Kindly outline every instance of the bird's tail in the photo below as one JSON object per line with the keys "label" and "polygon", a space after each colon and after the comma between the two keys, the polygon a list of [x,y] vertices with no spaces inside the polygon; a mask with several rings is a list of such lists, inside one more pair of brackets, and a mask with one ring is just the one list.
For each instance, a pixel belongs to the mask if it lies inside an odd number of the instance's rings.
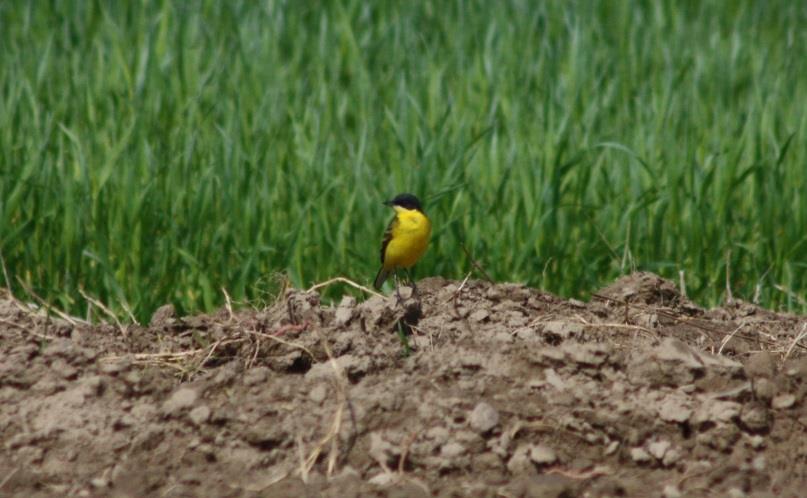
{"label": "bird's tail", "polygon": [[374,281],[374,287],[380,290],[382,285],[388,277],[390,273],[387,269],[386,271],[382,265]]}

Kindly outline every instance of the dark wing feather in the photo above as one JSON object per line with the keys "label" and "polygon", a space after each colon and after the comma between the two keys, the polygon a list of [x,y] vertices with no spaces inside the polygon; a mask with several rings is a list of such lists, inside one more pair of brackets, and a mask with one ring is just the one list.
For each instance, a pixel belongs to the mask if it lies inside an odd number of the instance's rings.
{"label": "dark wing feather", "polygon": [[391,221],[385,231],[380,253],[380,258],[382,265],[384,264],[385,256],[386,249],[393,236],[393,229],[397,226],[398,222],[397,215]]}

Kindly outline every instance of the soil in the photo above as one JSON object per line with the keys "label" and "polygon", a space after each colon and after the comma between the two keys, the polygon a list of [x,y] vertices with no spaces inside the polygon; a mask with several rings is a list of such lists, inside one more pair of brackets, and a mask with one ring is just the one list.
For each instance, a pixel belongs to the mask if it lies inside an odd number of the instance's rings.
{"label": "soil", "polygon": [[348,295],[336,306],[322,306],[319,293],[292,290],[267,309],[223,309],[211,315],[176,317],[170,305],[159,309],[148,326],[83,323],[69,316],[51,317],[3,293],[0,311],[0,496],[220,497],[266,496],[347,497],[384,496],[562,497],[567,496],[802,496],[807,484],[807,392],[806,317],[775,313],[739,301],[708,311],[688,301],[672,284],[650,273],[636,273],[596,292],[590,303],[564,299],[520,285],[430,278],[420,282],[418,296],[402,288],[403,300],[374,296],[360,303]]}

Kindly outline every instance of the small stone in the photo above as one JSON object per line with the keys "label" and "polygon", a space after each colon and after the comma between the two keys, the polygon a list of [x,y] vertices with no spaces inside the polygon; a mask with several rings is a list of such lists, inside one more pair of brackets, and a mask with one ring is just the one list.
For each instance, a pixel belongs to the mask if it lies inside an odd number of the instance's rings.
{"label": "small stone", "polygon": [[189,408],[195,404],[199,396],[198,390],[190,387],[180,387],[162,405],[163,412],[169,415],[173,415],[178,413],[185,409]]}
{"label": "small stone", "polygon": [[126,384],[130,386],[137,386],[141,382],[142,378],[141,374],[137,371],[130,371],[123,376],[123,379]]}
{"label": "small stone", "polygon": [[758,435],[754,435],[749,437],[749,443],[752,448],[757,450],[763,448],[765,443],[765,440],[763,436]]}
{"label": "small stone", "polygon": [[479,309],[470,314],[468,318],[470,322],[477,322],[475,323],[481,322],[487,319],[491,315],[488,311],[484,309]]}
{"label": "small stone", "polygon": [[352,296],[345,295],[342,299],[335,312],[334,319],[335,325],[340,326],[348,323],[355,315],[356,299]]}
{"label": "small stone", "polygon": [[469,418],[471,427],[478,432],[483,433],[489,432],[491,430],[499,424],[499,415],[496,409],[486,402],[479,402],[471,413]]}
{"label": "small stone", "polygon": [[[369,370],[372,365],[369,357],[350,354],[346,354],[336,358],[335,361],[338,366],[342,370],[351,378],[357,378],[363,375]],[[334,378],[337,374],[331,362],[321,362],[313,365],[305,374],[305,378],[309,380],[328,379]]]}
{"label": "small stone", "polygon": [[309,393],[309,399],[314,402],[318,404],[322,403],[327,397],[327,390],[326,386],[322,384],[317,384],[319,385],[314,386]]}
{"label": "small stone", "polygon": [[578,336],[583,332],[583,327],[580,323],[561,321],[550,321],[543,324],[543,335],[548,338],[558,341],[562,341],[574,336]]}
{"label": "small stone", "polygon": [[772,407],[775,409],[786,409],[790,408],[795,404],[796,398],[793,394],[787,393],[776,396],[772,399]]}
{"label": "small stone", "polygon": [[60,376],[64,379],[74,379],[78,374],[78,370],[74,367],[70,365],[60,358],[58,358],[52,363],[51,368],[55,370],[59,376]]}
{"label": "small stone", "polygon": [[747,495],[744,491],[739,488],[731,488],[728,492],[727,496],[731,498],[745,498]]}
{"label": "small stone", "polygon": [[355,308],[357,304],[357,301],[355,297],[348,295],[344,295],[341,300],[338,306],[340,308]]}
{"label": "small stone", "polygon": [[529,456],[530,449],[528,445],[522,445],[517,448],[507,463],[507,468],[510,473],[514,475],[531,473],[535,473],[535,468]]}
{"label": "small stone", "polygon": [[689,419],[693,412],[691,408],[687,406],[686,402],[682,396],[667,396],[658,408],[658,412],[661,419],[668,422],[683,423]]}
{"label": "small stone", "polygon": [[604,452],[605,455],[607,456],[611,455],[616,452],[619,447],[619,441],[612,441],[606,448]]}
{"label": "small stone", "polygon": [[352,319],[355,312],[354,308],[340,308],[342,307],[336,309],[335,313],[334,318],[335,325],[340,326],[348,323]]}
{"label": "small stone", "polygon": [[381,487],[385,487],[390,485],[394,483],[397,479],[396,474],[389,472],[383,472],[372,477],[368,481],[368,483],[377,486]]}
{"label": "small stone", "polygon": [[550,385],[559,391],[565,390],[567,386],[563,379],[559,376],[555,370],[550,368],[544,369],[545,379],[546,383]]}
{"label": "small stone", "polygon": [[230,362],[218,368],[216,373],[211,382],[216,385],[230,384],[238,375],[240,370],[240,366],[235,360],[231,360]]}
{"label": "small stone", "polygon": [[205,423],[209,420],[211,415],[211,411],[209,407],[205,405],[201,405],[192,409],[189,414],[189,418],[193,424],[199,426]]}
{"label": "small stone", "polygon": [[370,442],[369,455],[383,466],[393,464],[399,454],[399,448],[398,448],[387,441],[377,432],[370,433]]}
{"label": "small stone", "polygon": [[135,420],[132,416],[128,414],[124,414],[113,423],[113,428],[116,430],[120,430],[125,429],[134,425],[135,424]]}
{"label": "small stone", "polygon": [[754,393],[757,398],[766,401],[768,401],[775,397],[776,391],[776,385],[772,381],[767,378],[762,377],[756,380],[753,385],[754,387]]}
{"label": "small stone", "polygon": [[682,496],[681,492],[678,487],[672,484],[667,484],[663,489],[662,494],[663,498],[679,498]]}
{"label": "small stone", "polygon": [[79,385],[84,389],[88,396],[100,394],[104,386],[104,382],[103,378],[97,375],[93,375],[82,378],[79,382]]}
{"label": "small stone", "polygon": [[99,477],[100,478],[95,478],[91,480],[90,484],[95,488],[104,488],[108,487],[109,483],[107,479]]}
{"label": "small stone", "polygon": [[681,457],[680,452],[674,448],[670,448],[672,449],[667,450],[662,460],[663,465],[668,467],[673,465],[679,461]]}
{"label": "small stone", "polygon": [[725,401],[710,399],[702,403],[695,412],[692,417],[691,423],[700,424],[704,422],[730,422],[739,414],[742,407],[740,404],[732,401]]}
{"label": "small stone", "polygon": [[638,447],[630,449],[630,455],[633,461],[638,463],[649,462],[651,458],[650,454],[643,448]]}
{"label": "small stone", "polygon": [[536,336],[534,329],[530,327],[520,327],[513,332],[511,337],[515,337],[521,340],[525,340],[526,341],[534,339]]}
{"label": "small stone", "polygon": [[513,335],[510,333],[506,331],[499,331],[494,334],[492,338],[496,341],[500,342],[504,342],[508,343],[513,341]]}
{"label": "small stone", "polygon": [[462,445],[456,442],[450,442],[442,446],[441,451],[441,456],[445,458],[452,459],[462,456],[466,452],[466,448]]}
{"label": "small stone", "polygon": [[114,375],[124,371],[130,367],[131,363],[127,360],[118,360],[112,361],[105,362],[101,365],[100,369],[102,373],[109,375]]}
{"label": "small stone", "polygon": [[757,471],[759,472],[763,472],[766,468],[766,460],[764,455],[759,455],[752,460],[752,468]]}
{"label": "small stone", "polygon": [[539,445],[531,447],[529,455],[531,460],[535,463],[539,465],[544,465],[551,464],[557,461],[557,456],[554,450],[546,445]]}
{"label": "small stone", "polygon": [[152,315],[149,324],[150,327],[158,327],[171,324],[175,321],[176,314],[174,306],[171,304],[167,304],[158,308]]}
{"label": "small stone", "polygon": [[667,452],[671,445],[669,441],[663,440],[659,441],[654,441],[648,445],[648,450],[650,454],[658,460],[662,460]]}
{"label": "small stone", "polygon": [[440,426],[435,426],[426,431],[426,437],[435,441],[439,442],[443,442],[447,441],[450,434],[448,430],[444,427]]}
{"label": "small stone", "polygon": [[[602,343],[563,343],[560,347],[565,354],[568,360],[582,365],[593,366],[597,366],[601,365],[607,360],[609,352],[609,348]],[[575,324],[569,324],[570,327]]]}
{"label": "small stone", "polygon": [[504,470],[503,463],[499,456],[491,452],[485,452],[474,457],[474,467],[478,469],[483,469],[492,472],[496,472],[499,476]]}
{"label": "small stone", "polygon": [[73,346],[72,342],[65,339],[57,339],[52,341],[47,345],[43,351],[43,356],[48,357],[52,357],[65,356],[70,357],[73,350]]}
{"label": "small stone", "polygon": [[807,358],[802,357],[800,358],[792,358],[785,363],[784,370],[787,376],[801,378],[807,377]]}
{"label": "small stone", "polygon": [[250,386],[257,385],[265,382],[268,377],[270,372],[269,368],[262,366],[250,369],[246,372],[245,372],[243,381],[245,385]]}
{"label": "small stone", "polygon": [[698,356],[693,349],[680,340],[671,337],[667,337],[657,346],[655,354],[659,361],[677,364],[686,369],[699,370],[703,369],[703,364],[699,361]]}
{"label": "small stone", "polygon": [[767,408],[760,403],[750,403],[744,407],[740,415],[740,421],[751,431],[764,431],[768,429],[770,424]]}
{"label": "small stone", "polygon": [[744,365],[747,376],[752,378],[759,377],[773,377],[776,370],[776,359],[772,354],[765,351],[761,351],[751,355]]}

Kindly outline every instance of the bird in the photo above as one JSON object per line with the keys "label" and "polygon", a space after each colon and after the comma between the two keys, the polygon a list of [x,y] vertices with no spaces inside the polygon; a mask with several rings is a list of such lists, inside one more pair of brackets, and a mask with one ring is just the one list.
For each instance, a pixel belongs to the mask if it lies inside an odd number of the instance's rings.
{"label": "bird", "polygon": [[381,259],[381,266],[374,281],[374,287],[379,290],[387,278],[392,274],[395,280],[396,288],[396,294],[400,301],[400,294],[398,286],[398,270],[403,268],[406,272],[415,294],[417,289],[408,270],[417,263],[426,251],[428,246],[432,228],[431,222],[422,209],[421,203],[415,195],[408,193],[403,193],[382,204],[389,206],[395,211],[395,215],[385,231],[380,253]]}

